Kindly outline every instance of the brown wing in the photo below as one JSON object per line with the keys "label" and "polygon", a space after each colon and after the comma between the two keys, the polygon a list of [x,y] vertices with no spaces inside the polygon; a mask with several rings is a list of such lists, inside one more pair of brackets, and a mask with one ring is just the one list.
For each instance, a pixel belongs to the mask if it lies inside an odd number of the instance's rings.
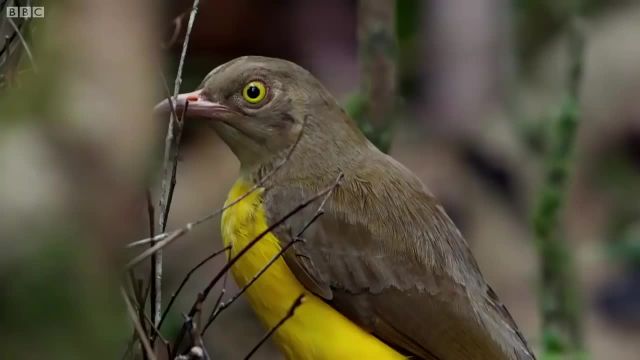
{"label": "brown wing", "polygon": [[[534,359],[508,312],[485,282],[462,236],[442,209],[414,175],[389,157],[382,155],[364,166],[344,171],[345,180],[324,205],[325,212],[303,235],[305,242],[297,244],[285,254],[285,260],[299,280],[311,291],[322,297],[336,309],[392,346],[407,354],[426,359],[452,360],[465,359]],[[277,221],[296,204],[314,195],[319,189],[308,187],[303,179],[295,183],[273,185],[265,194],[265,206],[270,222]],[[294,216],[275,232],[284,244],[305,225],[319,206],[320,201]],[[328,177],[325,186],[336,178]]]}

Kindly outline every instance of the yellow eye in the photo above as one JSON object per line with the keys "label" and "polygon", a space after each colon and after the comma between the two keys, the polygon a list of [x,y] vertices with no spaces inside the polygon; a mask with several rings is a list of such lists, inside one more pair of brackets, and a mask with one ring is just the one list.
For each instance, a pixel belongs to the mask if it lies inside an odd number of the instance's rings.
{"label": "yellow eye", "polygon": [[251,104],[256,104],[260,102],[265,98],[267,93],[267,89],[265,85],[262,81],[256,81],[252,81],[247,84],[244,88],[242,92],[242,97],[243,95],[244,100]]}

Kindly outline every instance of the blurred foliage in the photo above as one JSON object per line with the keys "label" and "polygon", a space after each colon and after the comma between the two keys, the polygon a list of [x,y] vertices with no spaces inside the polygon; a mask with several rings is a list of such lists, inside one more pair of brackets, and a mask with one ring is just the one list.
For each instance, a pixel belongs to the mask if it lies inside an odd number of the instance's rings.
{"label": "blurred foliage", "polygon": [[[7,82],[0,95],[0,167],[2,174],[0,190],[0,244],[3,250],[0,254],[0,323],[0,359],[112,359],[122,357],[124,346],[131,335],[131,328],[118,291],[120,262],[117,255],[125,235],[130,235],[132,223],[113,224],[114,218],[127,214],[133,201],[138,178],[137,167],[127,167],[137,159],[143,162],[142,148],[146,148],[147,122],[135,114],[136,123],[131,123],[121,110],[130,115],[143,106],[149,90],[136,90],[146,86],[143,67],[131,59],[142,59],[136,52],[145,52],[142,39],[144,17],[135,17],[139,32],[116,42],[99,42],[86,36],[68,36],[74,29],[83,28],[90,34],[102,33],[99,26],[112,26],[123,18],[99,19],[101,2],[86,5],[84,16],[77,16],[77,3],[64,2],[47,5],[45,19],[33,19],[33,37],[26,38],[33,55],[33,62],[22,51],[12,52],[14,69],[2,68],[3,73],[14,71],[18,76]],[[92,56],[97,48],[111,55],[102,72],[91,71],[105,56]],[[121,87],[110,93],[104,89],[110,80]],[[4,6],[8,2],[1,2],[0,28],[5,28]],[[137,134],[135,139],[127,139],[119,129]],[[129,9],[134,13],[142,7],[141,3]],[[133,82],[123,87],[122,77]],[[117,151],[126,151],[125,156],[118,156]],[[37,73],[33,68],[33,63],[38,65]]]}
{"label": "blurred foliage", "polygon": [[621,262],[632,266],[636,268],[640,268],[640,222],[638,222],[636,216],[636,221],[626,223],[615,227],[618,236],[614,238],[614,242],[609,247],[609,252],[616,262]]}
{"label": "blurred foliage", "polygon": [[[50,239],[40,247],[34,248],[27,256],[0,263],[0,282],[3,286],[0,302],[0,326],[5,330],[0,341],[2,357],[6,359],[86,359],[86,354],[94,354],[94,359],[113,359],[121,356],[122,344],[126,342],[128,335],[122,331],[126,326],[126,316],[117,298],[108,293],[106,284],[118,279],[105,279],[91,271],[84,256],[87,252],[80,243],[68,241],[77,236],[55,227],[41,229],[40,237]],[[24,346],[35,342],[38,346]]]}
{"label": "blurred foliage", "polygon": [[398,40],[398,93],[400,98],[408,99],[418,95],[422,85],[422,78],[419,73],[420,69],[424,64],[424,60],[420,53],[424,44],[420,33],[421,29],[421,17],[424,13],[425,2],[418,0],[397,0],[397,14],[396,29]]}
{"label": "blurred foliage", "polygon": [[387,152],[390,148],[395,126],[403,117],[409,119],[404,115],[404,98],[415,96],[421,87],[419,69],[422,64],[419,60],[419,53],[422,49],[419,36],[421,15],[424,2],[416,0],[397,0],[395,10],[395,35],[397,39],[397,48],[387,48],[389,58],[393,59],[396,63],[396,97],[392,102],[394,108],[386,127],[382,129],[375,129],[367,117],[368,101],[367,97],[362,93],[362,89],[348,96],[344,102],[345,110],[356,122],[364,134],[382,151]]}
{"label": "blurred foliage", "polygon": [[640,215],[640,202],[628,200],[640,198],[640,167],[634,153],[636,145],[632,140],[623,141],[614,144],[613,148],[607,150],[601,157],[596,159],[592,176],[596,183],[595,185],[610,198],[611,207],[607,235],[607,253],[611,256],[613,261],[630,266],[640,268],[640,226],[638,222]]}
{"label": "blurred foliage", "polygon": [[537,243],[540,261],[540,305],[542,320],[543,348],[543,358],[559,356],[576,359],[583,353],[585,348],[582,315],[582,298],[575,267],[574,254],[567,243],[565,228],[560,219],[561,212],[564,208],[570,176],[574,166],[574,156],[578,127],[582,119],[580,92],[582,87],[585,57],[585,35],[580,24],[585,4],[580,0],[572,0],[566,10],[568,67],[567,67],[565,99],[558,115],[552,120],[548,135],[548,150],[545,155],[545,174],[533,216],[533,230]]}
{"label": "blurred foliage", "polygon": [[[572,1],[543,0],[511,0],[513,5],[513,22],[516,32],[515,36],[516,54],[525,71],[533,64],[537,54],[558,34],[566,29],[568,10]],[[596,13],[600,14],[607,9],[631,3],[635,0],[584,0],[584,14],[588,16]]]}

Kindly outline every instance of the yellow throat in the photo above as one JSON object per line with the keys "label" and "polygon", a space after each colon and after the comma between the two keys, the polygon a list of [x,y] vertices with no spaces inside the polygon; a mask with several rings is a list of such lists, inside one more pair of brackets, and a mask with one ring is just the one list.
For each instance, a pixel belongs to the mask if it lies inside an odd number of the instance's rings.
{"label": "yellow throat", "polygon": [[[248,301],[265,327],[271,329],[285,316],[294,302],[301,294],[305,295],[304,301],[296,310],[294,316],[286,321],[273,335],[275,341],[288,359],[325,359],[329,360],[352,359],[402,359],[406,358],[384,343],[349,320],[321,299],[306,290],[290,270],[283,259],[279,257],[255,283],[248,288],[245,294]],[[224,246],[231,246],[229,257],[233,257],[262,232],[268,228],[266,217],[262,202],[262,189],[255,191],[222,213],[222,235]],[[269,233],[259,241],[233,265],[231,271],[239,287],[246,285],[281,250],[280,243],[273,233]],[[225,206],[243,195],[251,189],[252,185],[240,178],[233,186],[229,193]]]}

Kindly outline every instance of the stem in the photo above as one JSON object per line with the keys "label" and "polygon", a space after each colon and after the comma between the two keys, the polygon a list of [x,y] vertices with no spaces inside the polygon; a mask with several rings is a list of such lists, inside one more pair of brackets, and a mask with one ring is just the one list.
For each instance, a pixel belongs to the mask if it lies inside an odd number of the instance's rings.
{"label": "stem", "polygon": [[370,140],[383,152],[388,152],[391,143],[392,127],[396,108],[397,94],[397,62],[398,46],[395,28],[396,8],[396,2],[389,0],[360,0],[358,11],[358,31],[359,53],[361,72],[361,94],[365,97],[362,118],[357,119],[361,129]]}
{"label": "stem", "polygon": [[568,73],[567,94],[561,112],[554,122],[549,143],[551,147],[547,157],[545,178],[534,214],[533,223],[540,258],[542,330],[545,357],[581,353],[584,349],[582,324],[580,318],[580,300],[572,254],[559,228],[559,218],[565,199],[575,144],[575,140],[580,116],[579,107],[579,92],[582,78],[585,41],[578,22],[582,2],[576,0],[572,9],[568,43],[570,63]]}

